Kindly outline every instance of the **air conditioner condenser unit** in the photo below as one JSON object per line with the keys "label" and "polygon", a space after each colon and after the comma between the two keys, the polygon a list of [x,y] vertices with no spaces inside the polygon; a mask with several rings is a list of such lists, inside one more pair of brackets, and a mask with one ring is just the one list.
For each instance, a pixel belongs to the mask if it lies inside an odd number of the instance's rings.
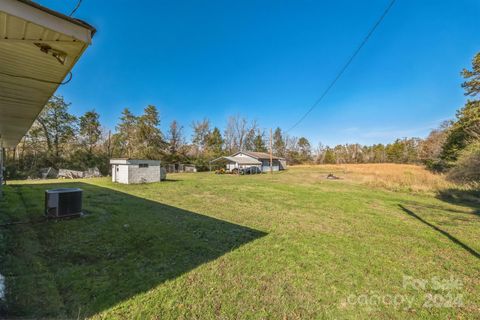
{"label": "air conditioner condenser unit", "polygon": [[45,190],[45,216],[52,218],[73,217],[82,215],[82,196],[83,190],[78,188],[61,188],[59,189]]}

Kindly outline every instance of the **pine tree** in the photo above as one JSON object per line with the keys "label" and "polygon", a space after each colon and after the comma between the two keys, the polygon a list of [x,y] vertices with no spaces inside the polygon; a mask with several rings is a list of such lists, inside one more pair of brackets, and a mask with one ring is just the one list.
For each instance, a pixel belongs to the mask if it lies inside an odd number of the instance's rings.
{"label": "pine tree", "polygon": [[465,81],[462,85],[465,91],[465,95],[470,96],[477,96],[480,92],[480,52],[475,55],[472,61],[472,70],[464,69],[461,73]]}
{"label": "pine tree", "polygon": [[119,156],[125,156],[128,158],[132,158],[134,154],[136,141],[136,134],[137,130],[138,118],[130,112],[129,108],[125,108],[122,112],[122,115],[120,119],[120,123],[116,126],[117,133],[114,137],[115,144],[117,148],[115,149],[119,149]]}
{"label": "pine tree", "polygon": [[137,125],[136,140],[135,151],[134,153],[136,158],[155,159],[160,159],[166,146],[166,144],[162,133],[159,127],[160,123],[159,114],[157,109],[154,105],[149,105],[144,109],[144,113],[138,118]]}
{"label": "pine tree", "polygon": [[334,152],[331,148],[327,146],[326,151],[325,149],[324,162],[326,164],[335,164],[336,162],[336,157]]}
{"label": "pine tree", "polygon": [[100,141],[101,135],[101,127],[99,119],[99,114],[94,110],[90,110],[92,111],[87,111],[84,115],[80,117],[80,122],[79,126],[83,144],[85,144],[90,155],[92,155],[94,146]]}
{"label": "pine tree", "polygon": [[[472,100],[468,99],[464,107],[457,111],[456,115],[457,119],[450,128],[442,154],[442,159],[451,164],[456,161],[461,151],[471,144],[480,141],[480,100]],[[480,53],[477,53],[472,62],[472,70],[463,69],[462,74],[465,80],[462,86],[465,90],[465,95],[475,97],[480,93]]]}
{"label": "pine tree", "polygon": [[57,167],[61,164],[61,155],[68,144],[74,140],[77,130],[77,118],[67,112],[70,104],[66,103],[62,96],[53,96],[47,103],[45,107],[37,119],[36,124],[33,129],[37,131],[42,137],[46,143],[48,152],[48,159],[51,165]]}
{"label": "pine tree", "polygon": [[253,141],[254,151],[259,152],[266,152],[268,151],[267,147],[265,143],[265,136],[263,131],[257,130],[257,132],[255,136]]}
{"label": "pine tree", "polygon": [[216,126],[208,136],[207,143],[207,150],[211,153],[212,157],[217,157],[222,155],[223,153],[223,147],[224,141],[220,131]]}
{"label": "pine tree", "polygon": [[286,147],[284,138],[283,138],[281,129],[277,126],[273,135],[273,151],[275,155],[284,157],[286,154]]}
{"label": "pine tree", "polygon": [[301,137],[298,141],[299,152],[300,158],[299,160],[302,162],[307,162],[311,160],[311,146],[309,141],[305,137]]}

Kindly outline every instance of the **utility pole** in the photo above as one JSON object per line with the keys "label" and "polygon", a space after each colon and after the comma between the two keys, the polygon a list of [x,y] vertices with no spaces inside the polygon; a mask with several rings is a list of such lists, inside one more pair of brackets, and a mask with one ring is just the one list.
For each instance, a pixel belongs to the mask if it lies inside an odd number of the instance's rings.
{"label": "utility pole", "polygon": [[112,157],[111,148],[111,130],[109,130],[108,135],[107,150],[107,154],[110,159]]}
{"label": "utility pole", "polygon": [[272,152],[273,147],[272,136],[272,130],[270,127],[270,173],[273,174],[273,157],[272,153],[273,151]]}

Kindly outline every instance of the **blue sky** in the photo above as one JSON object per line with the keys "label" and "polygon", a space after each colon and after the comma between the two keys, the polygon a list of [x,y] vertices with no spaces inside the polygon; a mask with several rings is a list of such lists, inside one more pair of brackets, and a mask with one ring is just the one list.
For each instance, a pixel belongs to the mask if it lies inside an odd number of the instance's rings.
{"label": "blue sky", "polygon": [[[100,112],[102,123],[113,130],[123,108],[127,107],[137,114],[148,104],[156,105],[161,112],[162,128],[165,132],[169,122],[176,118],[185,128],[185,134],[190,135],[190,122],[207,117],[215,125],[223,129],[229,115],[238,114],[258,121],[263,128],[278,127],[289,129],[321,94],[386,7],[390,0],[350,1],[281,1],[277,0],[207,1],[170,1],[84,0],[75,16],[89,22],[98,29],[92,45],[74,69],[72,82],[60,88],[59,93],[72,103],[72,112],[78,115],[93,108]],[[319,142],[330,145],[355,142],[366,144],[391,141],[398,137],[423,137],[443,120],[453,118],[456,110],[466,101],[461,88],[460,70],[470,65],[473,55],[480,50],[479,33],[480,2],[476,0],[443,1],[437,0],[398,0],[387,17],[328,96],[291,134],[308,137],[314,146]],[[37,0],[41,4],[68,14],[75,6],[76,0]]]}

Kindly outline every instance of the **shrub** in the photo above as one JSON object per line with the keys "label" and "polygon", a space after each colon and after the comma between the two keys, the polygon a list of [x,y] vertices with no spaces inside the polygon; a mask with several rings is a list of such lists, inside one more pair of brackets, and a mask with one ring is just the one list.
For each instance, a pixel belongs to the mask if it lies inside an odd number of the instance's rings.
{"label": "shrub", "polygon": [[424,161],[424,163],[427,169],[435,173],[443,173],[447,171],[452,165],[448,163],[448,162],[441,159],[428,159]]}
{"label": "shrub", "polygon": [[448,178],[454,181],[461,182],[480,182],[480,141],[475,141],[469,145],[464,149],[460,153],[458,159],[448,174]]}

